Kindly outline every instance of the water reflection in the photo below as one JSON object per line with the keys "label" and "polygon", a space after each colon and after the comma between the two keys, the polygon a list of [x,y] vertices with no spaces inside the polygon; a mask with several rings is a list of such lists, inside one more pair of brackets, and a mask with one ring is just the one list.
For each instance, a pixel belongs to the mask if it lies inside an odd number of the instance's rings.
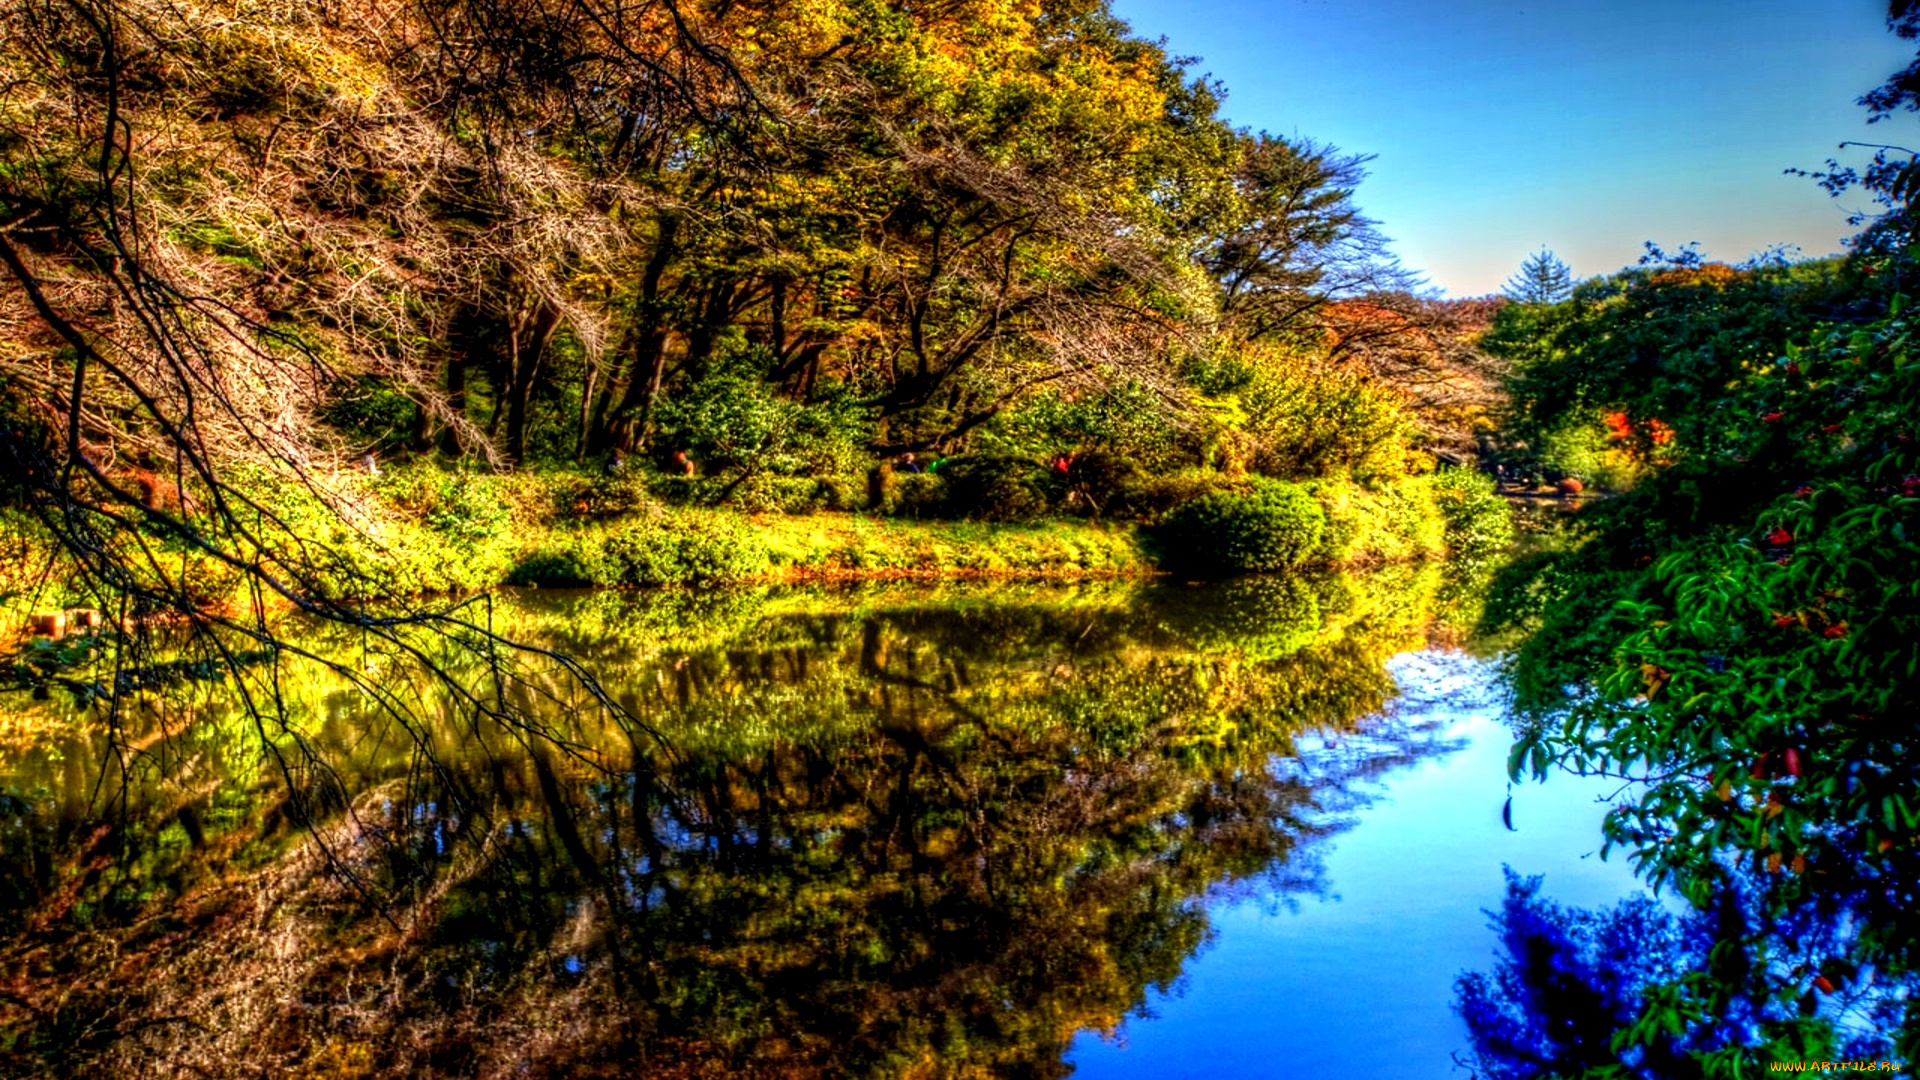
{"label": "water reflection", "polygon": [[335,631],[302,644],[379,673],[384,692],[424,703],[430,726],[411,725],[337,676],[282,656],[272,665],[288,726],[261,726],[217,684],[187,686],[106,730],[95,711],[23,710],[4,717],[0,945],[0,1072],[94,1071],[126,1075],[400,1075],[1057,1076],[1077,1031],[1110,1032],[1155,989],[1165,991],[1208,935],[1207,899],[1226,889],[1314,890],[1314,841],[1340,828],[1379,775],[1453,748],[1428,729],[1369,722],[1392,692],[1382,661],[1424,638],[1439,577],[1431,568],[1393,568],[1366,579],[1251,581],[1201,589],[1126,585],[523,597],[493,608],[494,626],[579,660],[613,696],[611,713],[559,667],[495,684],[470,649],[435,656],[477,693],[513,694],[541,720],[537,733],[493,724],[402,661]]}

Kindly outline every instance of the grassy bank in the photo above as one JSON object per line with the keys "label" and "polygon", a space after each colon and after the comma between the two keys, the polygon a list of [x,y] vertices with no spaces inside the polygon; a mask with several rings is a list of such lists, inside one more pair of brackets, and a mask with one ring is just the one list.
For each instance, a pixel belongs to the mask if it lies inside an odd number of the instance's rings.
{"label": "grassy bank", "polygon": [[749,514],[725,510],[659,508],[616,521],[552,526],[520,551],[503,579],[505,584],[552,586],[661,586],[723,583],[966,577],[1064,578],[1145,575],[1156,569],[1137,527],[1059,520],[1024,523],[925,522],[832,512],[803,515]]}
{"label": "grassy bank", "polygon": [[[375,475],[345,474],[326,498],[304,489],[279,489],[270,506],[298,534],[312,541],[327,588],[351,599],[368,601],[436,593],[466,593],[504,585],[550,587],[645,587],[906,579],[1139,577],[1167,570],[1189,576],[1175,546],[1216,546],[1232,539],[1206,529],[1294,529],[1288,565],[1231,569],[1337,568],[1476,553],[1506,534],[1498,502],[1461,475],[1412,476],[1372,485],[1330,480],[1284,486],[1290,517],[1282,522],[1241,513],[1241,502],[1272,497],[1273,482],[1222,478],[1213,490],[1220,513],[1176,535],[1162,520],[1119,522],[1060,517],[1011,522],[931,520],[842,511],[778,513],[679,505],[642,479],[562,473],[473,474],[418,464]],[[5,518],[2,590],[13,606],[46,609],[97,604],[68,565],[53,556],[31,517],[16,510]],[[244,572],[203,554],[190,536],[150,528],[136,541],[158,572],[182,581],[199,604],[215,608],[243,602]]]}

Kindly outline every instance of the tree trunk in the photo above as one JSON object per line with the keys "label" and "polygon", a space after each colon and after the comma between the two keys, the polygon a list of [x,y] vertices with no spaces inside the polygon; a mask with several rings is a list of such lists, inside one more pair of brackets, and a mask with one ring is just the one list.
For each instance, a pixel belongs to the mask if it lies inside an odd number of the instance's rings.
{"label": "tree trunk", "polygon": [[509,343],[509,385],[506,392],[506,442],[503,450],[507,458],[517,464],[523,463],[526,455],[527,414],[531,396],[544,358],[545,349],[559,323],[558,311],[543,301],[525,317],[529,332],[523,345],[518,327],[511,333]]}
{"label": "tree trunk", "polygon": [[770,305],[771,311],[769,346],[773,356],[775,365],[779,366],[784,360],[787,347],[786,338],[786,305],[788,285],[786,279],[780,278],[773,281]]}
{"label": "tree trunk", "polygon": [[632,359],[618,405],[609,409],[615,398],[614,387],[619,380],[611,380],[594,422],[596,449],[615,447],[633,451],[657,393],[664,371],[666,336],[660,299],[661,281],[676,252],[674,243],[679,223],[679,215],[667,213],[658,218],[658,234],[641,280],[636,323],[629,336],[633,342]]}
{"label": "tree trunk", "polygon": [[576,443],[575,464],[583,463],[590,449],[595,411],[594,404],[598,388],[598,377],[600,373],[600,355],[597,350],[585,358],[581,400]]}
{"label": "tree trunk", "polygon": [[638,343],[633,374],[616,414],[612,442],[629,452],[644,449],[647,431],[665,374],[667,347],[667,334],[655,328],[643,335]]}

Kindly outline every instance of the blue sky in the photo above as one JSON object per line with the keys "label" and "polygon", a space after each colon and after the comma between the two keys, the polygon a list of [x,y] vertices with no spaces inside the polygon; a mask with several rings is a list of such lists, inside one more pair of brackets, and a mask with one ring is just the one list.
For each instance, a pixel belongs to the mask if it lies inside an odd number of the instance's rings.
{"label": "blue sky", "polygon": [[1848,0],[1115,0],[1117,13],[1226,84],[1225,113],[1236,124],[1377,155],[1358,201],[1384,228],[1404,261],[1453,297],[1495,292],[1529,252],[1550,246],[1583,277],[1634,263],[1647,239],[1672,248],[1696,239],[1709,257],[1737,262],[1771,243],[1798,244],[1808,256],[1836,251],[1847,234],[1846,211],[1865,200],[1832,200],[1809,180],[1781,175],[1788,166],[1819,167],[1846,138],[1915,144],[1912,120],[1891,120],[1869,128],[1855,100],[1914,54],[1884,29],[1885,2]]}

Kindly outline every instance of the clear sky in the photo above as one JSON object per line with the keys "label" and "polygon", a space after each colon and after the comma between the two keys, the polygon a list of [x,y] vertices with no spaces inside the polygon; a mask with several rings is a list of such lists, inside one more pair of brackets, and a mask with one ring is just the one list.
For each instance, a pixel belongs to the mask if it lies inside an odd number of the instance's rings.
{"label": "clear sky", "polygon": [[1782,175],[1787,167],[1819,168],[1847,138],[1916,145],[1915,122],[1896,118],[1868,128],[1856,99],[1913,56],[1913,47],[1886,32],[1884,0],[1115,0],[1117,13],[1227,85],[1226,114],[1234,124],[1377,155],[1357,201],[1383,225],[1403,260],[1451,296],[1496,292],[1525,256],[1546,245],[1584,277],[1634,263],[1648,239],[1670,249],[1697,239],[1708,257],[1737,262],[1772,243],[1796,244],[1809,256],[1837,251],[1851,231],[1844,218],[1866,199],[1832,200],[1810,180]]}

